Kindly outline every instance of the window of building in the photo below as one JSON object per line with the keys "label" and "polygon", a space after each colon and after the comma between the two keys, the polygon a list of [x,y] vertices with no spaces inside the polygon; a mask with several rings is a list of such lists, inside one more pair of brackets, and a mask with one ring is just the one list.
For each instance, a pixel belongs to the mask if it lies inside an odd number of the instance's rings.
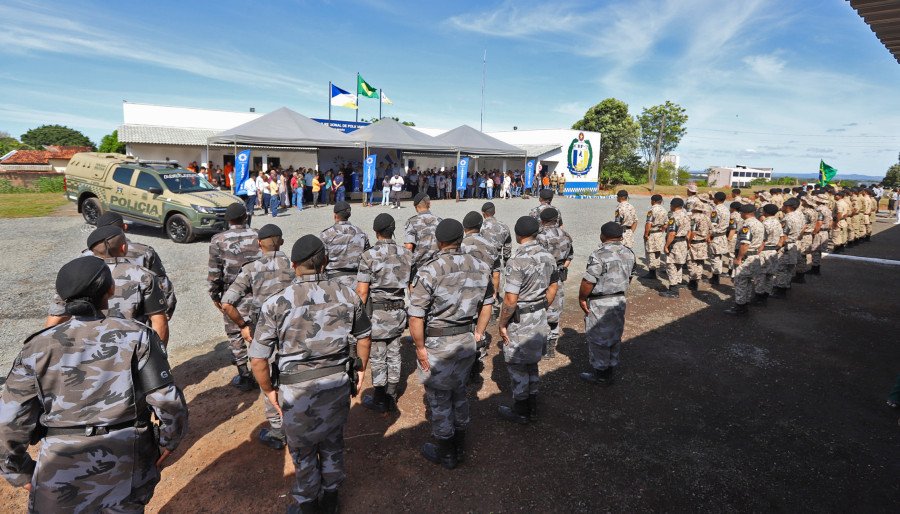
{"label": "window of building", "polygon": [[130,185],[134,170],[131,168],[126,168],[118,167],[114,172],[113,176],[113,180],[117,183],[125,185]]}
{"label": "window of building", "polygon": [[145,172],[141,172],[136,183],[136,187],[143,190],[148,190],[154,187],[161,189],[160,183],[154,176],[150,174]]}

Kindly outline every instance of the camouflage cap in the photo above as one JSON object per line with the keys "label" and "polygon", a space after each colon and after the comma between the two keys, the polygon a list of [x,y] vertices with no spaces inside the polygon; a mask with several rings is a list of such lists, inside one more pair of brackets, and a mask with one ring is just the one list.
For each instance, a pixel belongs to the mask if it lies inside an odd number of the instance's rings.
{"label": "camouflage cap", "polygon": [[687,186],[687,191],[692,193],[696,193],[698,190],[697,185],[692,183]]}

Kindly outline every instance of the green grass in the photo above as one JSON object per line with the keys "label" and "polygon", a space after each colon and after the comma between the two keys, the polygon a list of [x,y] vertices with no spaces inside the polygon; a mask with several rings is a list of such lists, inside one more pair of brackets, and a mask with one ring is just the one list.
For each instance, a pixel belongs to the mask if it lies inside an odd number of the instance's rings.
{"label": "green grass", "polygon": [[0,194],[0,218],[44,217],[51,214],[60,207],[68,203],[68,201],[62,193],[55,192],[53,193],[24,193]]}

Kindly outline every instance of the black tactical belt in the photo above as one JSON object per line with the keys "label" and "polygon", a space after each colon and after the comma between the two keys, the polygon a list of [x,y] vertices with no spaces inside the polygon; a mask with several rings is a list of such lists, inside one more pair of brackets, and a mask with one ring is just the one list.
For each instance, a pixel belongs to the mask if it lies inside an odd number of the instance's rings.
{"label": "black tactical belt", "polygon": [[83,426],[67,427],[48,427],[46,436],[56,436],[77,435],[89,437],[100,435],[105,435],[112,432],[124,429],[145,426],[148,424],[143,421],[131,420],[126,422],[105,426],[91,426],[87,425]]}
{"label": "black tactical belt", "polygon": [[439,328],[426,328],[426,337],[441,337],[457,335],[473,332],[474,327],[472,323],[464,325]]}
{"label": "black tactical belt", "polygon": [[758,252],[755,250],[751,251],[749,251],[745,252],[745,257],[748,256],[752,256],[757,255]]}
{"label": "black tactical belt", "polygon": [[661,233],[665,231],[662,229],[653,230],[651,229],[649,233],[651,234],[656,233]]}
{"label": "black tactical belt", "polygon": [[523,305],[519,304],[516,309],[519,314],[527,314],[543,310],[547,308],[546,300],[540,300],[542,301],[535,302],[528,304]]}
{"label": "black tactical belt", "polygon": [[405,300],[390,300],[388,301],[373,301],[372,305],[374,309],[383,310],[387,311],[405,309]]}
{"label": "black tactical belt", "polygon": [[673,242],[677,242],[686,241],[686,236],[676,236],[675,238],[674,236]]}
{"label": "black tactical belt", "polygon": [[779,246],[775,245],[765,245],[764,250],[777,250]]}
{"label": "black tactical belt", "polygon": [[727,232],[724,232],[720,233],[714,233],[713,232],[712,237],[716,237],[725,236],[727,235]]}
{"label": "black tactical belt", "polygon": [[600,294],[589,294],[587,297],[588,300],[608,297],[621,296],[625,295],[625,292],[614,292],[616,293]]}
{"label": "black tactical belt", "polygon": [[303,371],[288,373],[281,373],[279,376],[279,385],[288,385],[297,384],[341,373],[347,373],[347,368],[346,364],[340,364],[320,368]]}

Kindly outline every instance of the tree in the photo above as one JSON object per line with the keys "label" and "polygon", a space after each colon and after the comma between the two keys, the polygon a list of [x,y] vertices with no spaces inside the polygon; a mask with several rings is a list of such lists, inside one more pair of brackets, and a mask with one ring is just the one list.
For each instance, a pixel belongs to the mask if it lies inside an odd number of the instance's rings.
{"label": "tree", "polygon": [[891,166],[887,171],[885,177],[882,182],[885,187],[900,187],[900,163]]}
{"label": "tree", "polygon": [[[389,118],[402,124],[402,125],[409,126],[415,126],[415,122],[406,121],[402,121],[397,117],[392,116],[390,117],[386,117],[384,118]],[[364,122],[375,123],[381,120],[379,119],[381,118],[374,117],[368,120],[364,119],[363,120]]]}
{"label": "tree", "polygon": [[4,131],[0,131],[0,156],[3,156],[13,150],[24,149],[31,149],[31,147],[22,143],[21,142]]}
{"label": "tree", "polygon": [[[657,143],[660,142],[659,149],[659,157],[675,150],[686,132],[685,125],[688,119],[685,109],[669,100],[665,104],[644,108],[638,119],[641,131],[640,140],[640,147],[649,165],[657,160]],[[663,117],[665,113],[665,125],[663,130]],[[661,129],[663,134],[660,140]]]}
{"label": "tree", "polygon": [[607,161],[614,159],[627,160],[637,148],[640,134],[640,127],[628,111],[628,105],[620,100],[613,98],[607,98],[589,109],[582,119],[573,124],[572,129],[597,132],[601,134],[600,146],[597,150],[598,162],[598,175],[602,180],[604,167]]}
{"label": "tree", "polygon": [[656,184],[659,185],[669,186],[674,185],[674,181],[678,171],[672,162],[661,162],[657,171],[657,177]]}
{"label": "tree", "polygon": [[125,154],[126,144],[119,142],[118,137],[117,130],[114,130],[112,133],[107,135],[102,138],[99,148],[99,152],[110,153],[116,153]]}
{"label": "tree", "polygon": [[687,166],[682,166],[677,169],[677,180],[679,185],[686,185],[690,181],[691,177],[690,171]]}
{"label": "tree", "polygon": [[601,189],[608,189],[612,186],[620,184],[635,185],[646,183],[647,179],[647,169],[640,157],[637,153],[632,153],[623,157],[611,158],[606,164],[599,176],[599,180]]}
{"label": "tree", "polygon": [[47,145],[78,146],[88,146],[92,148],[96,148],[87,136],[76,130],[65,126],[57,125],[43,125],[39,127],[31,129],[21,136],[21,142],[37,149]]}

